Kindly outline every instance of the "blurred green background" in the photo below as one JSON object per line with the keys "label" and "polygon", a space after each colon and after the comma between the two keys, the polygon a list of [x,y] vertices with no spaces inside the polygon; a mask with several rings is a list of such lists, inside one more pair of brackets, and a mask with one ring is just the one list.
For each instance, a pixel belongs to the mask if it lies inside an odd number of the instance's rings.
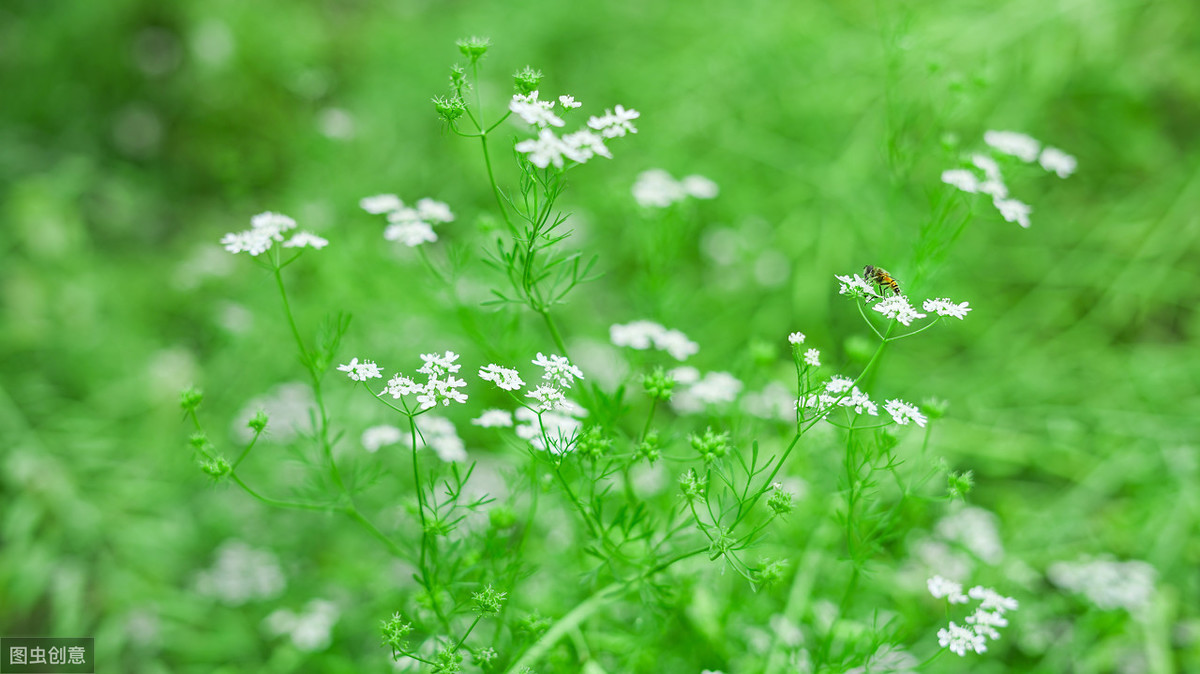
{"label": "blurred green background", "polygon": [[[1157,567],[1162,602],[1150,628],[1119,617],[1092,618],[1055,657],[1026,656],[1049,671],[1113,671],[1122,663],[1200,668],[1200,550],[1197,445],[1200,428],[1197,298],[1200,293],[1200,3],[1175,1],[849,2],[374,3],[363,0],[268,2],[110,0],[100,3],[9,0],[0,14],[0,634],[94,635],[105,671],[385,671],[375,625],[393,609],[370,590],[407,577],[344,521],[264,510],[239,494],[212,488],[195,467],[177,405],[177,391],[192,382],[206,390],[210,433],[225,430],[250,400],[299,377],[269,275],[215,245],[260,210],[285,212],[333,242],[292,269],[293,302],[308,327],[333,310],[356,315],[346,352],[393,360],[392,369],[413,368],[417,352],[453,348],[474,362],[487,356],[463,333],[462,316],[496,337],[495,352],[511,356],[551,347],[529,316],[474,307],[499,280],[477,271],[459,283],[467,312],[455,310],[415,259],[382,248],[380,220],[357,209],[358,198],[382,192],[447,201],[459,220],[442,229],[443,247],[477,245],[477,223],[496,216],[476,146],[445,132],[428,100],[445,91],[456,37],[491,36],[481,93],[496,115],[508,97],[511,72],[528,64],[546,72],[545,92],[574,94],[589,115],[618,103],[641,111],[638,134],[611,144],[616,158],[574,170],[567,198],[578,247],[599,254],[603,279],[578,289],[561,317],[570,345],[604,342],[609,325],[647,317],[682,330],[701,345],[701,369],[748,371],[748,344],[766,342],[785,356],[783,336],[802,329],[830,365],[856,367],[848,340],[866,336],[858,315],[837,293],[833,277],[875,263],[913,280],[921,226],[946,198],[976,217],[942,264],[923,269],[916,293],[971,301],[970,319],[902,343],[883,363],[884,396],[949,400],[950,414],[934,434],[934,451],[978,478],[974,501],[998,513],[1008,553],[1035,568],[1084,553],[1143,559]],[[956,197],[937,178],[989,129],[1020,130],[1079,157],[1075,177],[1015,176],[1014,193],[1035,207],[1031,230],[1003,222],[984,200]],[[269,601],[219,602],[196,586],[231,538],[276,553],[288,586]],[[649,167],[713,178],[722,194],[666,221],[635,206],[628,189]],[[262,619],[278,607],[299,611],[314,596],[337,601],[343,610],[330,649],[311,656],[263,634]],[[374,412],[349,404],[338,392],[351,454]],[[254,470],[270,480],[269,457],[259,457]]]}

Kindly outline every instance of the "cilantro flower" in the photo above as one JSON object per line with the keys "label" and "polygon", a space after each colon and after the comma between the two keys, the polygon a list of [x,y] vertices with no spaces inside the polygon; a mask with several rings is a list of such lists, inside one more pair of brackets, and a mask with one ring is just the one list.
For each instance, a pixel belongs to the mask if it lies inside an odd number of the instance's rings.
{"label": "cilantro flower", "polygon": [[889,319],[898,321],[908,327],[916,319],[925,318],[927,314],[922,314],[912,307],[907,298],[901,295],[886,297],[871,308]]}
{"label": "cilantro flower", "polygon": [[969,302],[964,302],[956,304],[947,298],[939,298],[925,300],[922,306],[925,311],[934,312],[940,316],[951,316],[962,320],[970,310],[968,306]]}
{"label": "cilantro flower", "polygon": [[581,107],[581,103],[576,101],[573,96],[567,95],[560,95],[558,100],[564,108],[571,109]]}
{"label": "cilantro flower", "polygon": [[566,406],[565,396],[562,390],[552,386],[544,385],[540,385],[533,390],[527,393],[525,397],[534,399],[536,404],[532,406],[534,410],[541,412],[549,411],[557,408],[561,408]]}
{"label": "cilantro flower", "polygon": [[1014,156],[1025,162],[1032,162],[1037,158],[1040,147],[1040,143],[1029,135],[1017,132],[988,130],[984,135],[984,142],[998,152]]}
{"label": "cilantro flower", "polygon": [[987,650],[985,637],[971,629],[959,626],[951,621],[947,628],[941,629],[937,633],[940,646],[950,650],[960,656],[965,656],[967,650],[982,654]]}
{"label": "cilantro flower", "polygon": [[881,297],[872,284],[855,273],[853,276],[835,275],[835,277],[839,282],[839,294],[852,296],[862,296],[869,299]]}
{"label": "cilantro flower", "polygon": [[248,252],[253,257],[269,250],[276,242],[282,243],[284,247],[310,247],[319,249],[328,244],[327,240],[307,232],[298,232],[285,242],[284,233],[296,228],[295,220],[285,215],[271,212],[265,212],[253,216],[251,220],[251,229],[239,232],[225,234],[219,242],[230,253]]}
{"label": "cilantro flower", "polygon": [[568,148],[551,130],[544,128],[539,131],[538,138],[521,141],[514,146],[515,151],[528,155],[529,162],[540,168],[546,168],[552,164],[557,168],[564,168],[563,154]]}
{"label": "cilantro flower", "polygon": [[927,586],[930,593],[934,598],[947,598],[950,604],[963,604],[969,601],[968,596],[962,592],[962,584],[946,579],[939,575],[935,575],[927,580]]}
{"label": "cilantro flower", "polygon": [[790,344],[795,345],[803,344],[806,340],[806,336],[800,332],[794,332],[789,335],[788,340]]}
{"label": "cilantro flower", "polygon": [[454,215],[447,204],[428,198],[421,198],[414,207],[406,207],[395,194],[381,194],[361,199],[359,203],[364,210],[373,214],[385,214],[389,223],[384,232],[384,239],[399,242],[409,247],[415,247],[424,243],[435,242],[439,239],[432,226],[454,221]]}
{"label": "cilantro flower", "polygon": [[328,245],[328,241],[322,237],[313,234],[308,232],[299,232],[283,243],[283,247],[310,247],[318,250]]}
{"label": "cilantro flower", "polygon": [[360,364],[357,358],[353,358],[351,362],[347,364],[339,365],[337,369],[340,371],[347,372],[349,378],[355,381],[365,381],[368,379],[383,377],[379,368],[374,361],[365,361]]}
{"label": "cilantro flower", "polygon": [[385,214],[403,208],[403,202],[394,194],[381,194],[360,199],[359,206],[368,213],[373,214]]}
{"label": "cilantro flower", "polygon": [[944,171],[941,175],[941,181],[962,191],[970,193],[975,193],[979,191],[980,187],[980,181],[976,175],[969,170],[965,169],[954,169]]}
{"label": "cilantro flower", "polygon": [[499,388],[510,391],[520,390],[525,384],[521,378],[517,370],[502,367],[495,364],[490,364],[478,370],[478,376],[485,381],[491,381],[496,384]]}
{"label": "cilantro flower", "polygon": [[543,368],[544,372],[543,379],[563,388],[571,388],[574,379],[583,379],[584,375],[579,368],[571,364],[567,358],[555,355],[545,356],[539,351],[536,357],[530,362]]}
{"label": "cilantro flower", "polygon": [[927,418],[916,407],[898,399],[893,399],[886,402],[884,408],[887,413],[892,416],[893,420],[900,425],[906,425],[911,422],[923,428],[927,422]]}
{"label": "cilantro flower", "polygon": [[1018,200],[1009,198],[996,198],[993,202],[995,206],[1005,220],[1009,222],[1015,222],[1023,228],[1030,228],[1030,223],[1029,215],[1032,211],[1032,207]]}
{"label": "cilantro flower", "polygon": [[679,330],[669,330],[656,322],[643,320],[623,325],[615,324],[610,327],[610,340],[614,345],[632,348],[639,350],[645,350],[653,346],[656,350],[666,351],[677,360],[682,361],[698,352],[699,346]]}
{"label": "cilantro flower", "polygon": [[806,350],[803,356],[803,360],[808,366],[815,367],[820,367],[820,351],[814,348]]}
{"label": "cilantro flower", "polygon": [[554,101],[538,101],[538,91],[533,91],[527,95],[515,94],[509,104],[509,109],[527,123],[544,129],[549,126],[560,127],[564,126],[565,122],[551,111],[554,105]]}
{"label": "cilantro flower", "polygon": [[506,410],[498,409],[487,409],[481,413],[481,415],[471,421],[472,424],[478,426],[486,428],[499,427],[513,427],[513,417],[512,413]]}
{"label": "cilantro flower", "polygon": [[627,109],[617,104],[613,110],[606,110],[604,115],[589,117],[588,126],[597,131],[605,138],[622,137],[629,133],[638,133],[636,129],[631,122],[641,116],[637,110]]}
{"label": "cilantro flower", "polygon": [[1047,171],[1054,172],[1061,178],[1066,178],[1075,172],[1077,165],[1077,160],[1072,156],[1056,148],[1047,146],[1042,151],[1038,159],[1040,165]]}

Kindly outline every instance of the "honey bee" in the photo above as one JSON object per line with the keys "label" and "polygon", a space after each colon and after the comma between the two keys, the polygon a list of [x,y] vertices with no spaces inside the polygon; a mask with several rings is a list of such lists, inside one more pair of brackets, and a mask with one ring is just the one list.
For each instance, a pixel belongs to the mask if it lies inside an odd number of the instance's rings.
{"label": "honey bee", "polygon": [[901,290],[897,281],[884,269],[867,264],[864,268],[864,276],[870,281],[882,287],[890,288],[895,296],[901,295]]}

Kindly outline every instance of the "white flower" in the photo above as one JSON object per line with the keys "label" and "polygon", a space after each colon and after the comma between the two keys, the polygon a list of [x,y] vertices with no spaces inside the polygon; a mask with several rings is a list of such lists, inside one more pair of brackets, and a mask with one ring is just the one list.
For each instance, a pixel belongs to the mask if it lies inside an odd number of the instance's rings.
{"label": "white flower", "polygon": [[1047,171],[1051,171],[1055,173],[1061,178],[1067,178],[1075,172],[1077,166],[1077,162],[1076,158],[1056,148],[1046,146],[1042,151],[1038,159],[1040,165]]}
{"label": "white flower", "polygon": [[833,375],[825,387],[826,393],[836,395],[849,390],[853,387],[854,381],[846,377],[838,375]]}
{"label": "white flower", "polygon": [[378,395],[382,396],[385,393],[390,394],[395,400],[411,394],[423,392],[425,387],[422,385],[405,376],[397,374],[392,377],[387,383],[386,388]]}
{"label": "white flower", "polygon": [[719,187],[715,182],[708,178],[700,175],[690,175],[684,177],[681,182],[682,190],[688,195],[700,199],[714,199],[719,193]]}
{"label": "white flower", "polygon": [[925,300],[922,306],[925,311],[931,311],[941,316],[951,316],[962,320],[970,310],[968,306],[969,302],[964,302],[956,304],[947,298],[939,298]]}
{"label": "white flower", "polygon": [[571,388],[573,380],[585,378],[582,372],[578,367],[571,364],[567,358],[555,355],[545,356],[539,351],[536,357],[530,362],[544,369],[543,379],[564,388]]}
{"label": "white flower", "polygon": [[[722,405],[732,403],[744,388],[744,384],[738,379],[728,372],[708,372],[701,378],[697,372],[697,379],[681,391],[677,391],[671,400],[672,408],[681,413],[702,413],[707,405]],[[676,376],[676,382],[684,382]],[[672,372],[673,376],[681,369]],[[684,377],[688,373],[683,372]]]}
{"label": "white flower", "polygon": [[658,337],[665,332],[665,328],[656,322],[645,320],[640,320],[625,324],[615,324],[610,327],[610,340],[614,346],[632,348],[638,350],[645,350],[650,348]]}
{"label": "white flower", "polygon": [[1002,176],[999,165],[992,157],[982,154],[973,154],[971,157],[971,163],[977,168],[983,171],[987,179],[1002,183]]}
{"label": "white flower", "polygon": [[835,275],[840,284],[839,289],[839,294],[844,295],[856,296],[860,295],[869,298],[880,298],[881,296],[875,289],[873,285],[855,273],[853,276]]}
{"label": "white flower", "polygon": [[635,110],[628,110],[617,104],[613,110],[606,110],[604,115],[600,117],[592,116],[588,121],[588,126],[597,131],[605,138],[620,137],[624,136],[628,133],[637,133],[637,129],[633,126],[632,121],[640,117],[640,113]]}
{"label": "white flower", "polygon": [[564,121],[552,112],[553,101],[538,101],[538,92],[534,91],[527,95],[515,94],[509,104],[509,109],[523,119],[526,123],[544,128],[548,126],[564,127]]}
{"label": "white flower", "polygon": [[539,131],[538,139],[528,139],[515,144],[514,149],[518,152],[528,155],[529,161],[539,168],[546,168],[551,164],[558,168],[564,168],[563,154],[570,149],[550,130],[544,128]]}
{"label": "white flower", "polygon": [[383,214],[403,208],[403,202],[394,194],[380,194],[360,199],[359,206],[368,213],[373,214]]}
{"label": "white flower", "polygon": [[422,367],[417,370],[420,373],[429,375],[439,377],[447,373],[456,373],[461,369],[461,365],[454,363],[460,356],[452,351],[446,351],[441,356],[436,353],[426,354],[421,354],[420,357],[424,363]]}
{"label": "white flower", "polygon": [[220,242],[229,253],[249,252],[251,256],[256,256],[267,250],[276,242],[284,241],[283,233],[296,227],[295,221],[286,215],[270,212],[265,212],[253,216],[251,220],[252,229],[234,233],[228,233],[222,237]]}
{"label": "white flower", "polygon": [[972,625],[976,633],[994,640],[1001,636],[996,627],[1006,627],[1008,622],[1001,612],[990,612],[981,606],[971,615],[966,618],[966,622]]}
{"label": "white flower", "polygon": [[308,232],[302,232],[297,233],[283,243],[283,247],[311,247],[318,250],[328,245],[328,241],[321,237]]}
{"label": "white flower", "polygon": [[551,411],[536,412],[525,408],[519,408],[515,414],[516,420],[522,422],[515,427],[516,434],[540,451],[548,451],[556,455],[561,455],[574,450],[576,437],[582,426],[581,422],[569,416]]}
{"label": "white flower", "polygon": [[506,410],[498,409],[488,409],[483,411],[479,417],[470,421],[474,425],[488,428],[497,427],[513,427],[513,417],[512,413]]}
{"label": "white flower", "polygon": [[1122,562],[1109,559],[1082,559],[1075,562],[1056,562],[1047,568],[1047,576],[1054,584],[1068,591],[1082,595],[1100,610],[1123,609],[1132,613],[1138,613],[1148,608],[1153,600],[1157,573],[1153,566],[1143,561],[1133,560]]}
{"label": "white flower", "polygon": [[433,378],[437,375],[432,375],[420,395],[416,397],[423,410],[436,406],[439,402],[447,407],[451,402],[464,403],[468,400],[468,396],[456,389],[466,387],[466,382],[451,375],[444,380]]}
{"label": "white flower", "polygon": [[802,344],[806,341],[806,336],[800,332],[794,332],[789,335],[788,340],[790,344],[797,345]]}
{"label": "white flower", "polygon": [[370,427],[364,430],[361,436],[361,443],[366,450],[371,453],[375,453],[380,448],[384,446],[399,443],[403,437],[401,430],[395,426],[387,425],[380,425]]}
{"label": "white flower", "polygon": [[944,578],[938,574],[927,580],[927,586],[930,593],[934,598],[947,598],[950,604],[961,604],[969,602],[968,596],[963,593],[961,584]]}
{"label": "white flower", "polygon": [[906,425],[911,421],[922,427],[926,426],[927,418],[916,407],[898,399],[894,399],[886,401],[884,408],[897,424]]}
{"label": "white flower", "polygon": [[668,172],[660,169],[650,169],[639,174],[632,188],[632,193],[636,202],[642,207],[651,208],[665,208],[676,202],[681,201],[686,195],[682,185],[676,181]]}
{"label": "white flower", "polygon": [[571,109],[581,107],[581,103],[576,101],[573,96],[567,95],[560,95],[558,100],[564,108]]}
{"label": "white flower", "polygon": [[655,339],[655,347],[668,353],[678,361],[682,361],[698,352],[699,348],[698,344],[689,340],[685,334],[678,330],[667,330]]}
{"label": "white flower", "polygon": [[286,579],[274,554],[266,549],[256,549],[241,541],[232,540],[222,543],[216,552],[216,558],[212,567],[199,572],[194,580],[197,593],[215,598],[229,605],[235,606],[244,604],[250,601],[269,599],[279,595],[286,588]]}
{"label": "white flower", "polygon": [[1032,210],[1032,207],[1015,199],[995,198],[993,202],[995,206],[1005,220],[1009,222],[1015,222],[1023,228],[1030,228],[1030,222],[1029,216]]}
{"label": "white flower", "polygon": [[272,236],[278,237],[275,240],[282,240],[280,235],[284,232],[295,228],[296,224],[294,220],[286,215],[270,212],[265,212],[253,216],[251,220],[252,228],[266,232],[270,232]]}
{"label": "white flower", "polygon": [[671,370],[667,373],[678,383],[688,385],[697,383],[701,378],[701,374],[696,368],[689,366],[682,366]]}
{"label": "white flower", "polygon": [[540,385],[532,391],[527,393],[526,397],[534,399],[537,404],[533,406],[535,410],[544,412],[559,408],[565,407],[566,403],[565,396],[562,390],[549,385]]}
{"label": "white flower", "polygon": [[481,379],[495,383],[499,388],[510,391],[520,390],[525,384],[521,378],[517,370],[502,367],[495,364],[490,364],[478,370],[478,375]]}
{"label": "white flower", "polygon": [[433,450],[441,460],[448,463],[466,461],[468,456],[465,450],[465,445],[458,435],[454,424],[448,420],[440,417],[430,416],[423,416],[421,420],[418,437],[419,447],[426,446]]}
{"label": "white flower", "polygon": [[927,317],[911,306],[906,296],[898,295],[887,297],[871,308],[889,319],[896,320],[906,326],[910,326],[913,320]]}
{"label": "white flower", "polygon": [[429,198],[421,198],[416,205],[416,212],[419,219],[428,223],[437,224],[452,222],[455,218],[453,213],[446,203]]}
{"label": "white flower", "polygon": [[575,162],[584,163],[595,155],[599,155],[608,158],[612,158],[612,154],[604,144],[602,137],[586,129],[584,129],[565,135],[560,139],[563,147],[562,151],[565,156]]}
{"label": "white flower", "polygon": [[937,523],[935,530],[939,537],[966,550],[988,564],[997,564],[1003,560],[1004,549],[997,524],[997,517],[992,513],[982,508],[974,507],[964,507],[947,515]]}
{"label": "white flower", "polygon": [[1023,133],[1008,131],[998,131],[990,130],[984,133],[984,142],[999,152],[1017,157],[1025,162],[1032,162],[1037,158],[1040,144],[1037,140]]}
{"label": "white flower", "polygon": [[973,630],[959,626],[950,621],[948,629],[939,629],[938,634],[939,645],[952,651],[960,656],[965,656],[967,649],[980,654],[986,651],[986,638],[982,635],[976,634]]}
{"label": "white flower", "polygon": [[350,363],[337,366],[339,371],[347,372],[349,377],[355,381],[365,381],[369,379],[382,377],[380,370],[374,361],[366,361],[359,363],[356,357]]}
{"label": "white flower", "polygon": [[384,239],[391,241],[397,241],[409,247],[415,247],[426,242],[436,242],[439,238],[428,223],[420,221],[409,221],[407,222],[390,224],[384,231]]}
{"label": "white flower", "polygon": [[984,610],[993,611],[997,613],[1002,614],[1006,611],[1017,609],[1019,605],[1017,600],[999,594],[992,589],[981,586],[974,586],[967,593],[972,599],[981,600],[980,608]]}
{"label": "white flower", "polygon": [[974,193],[979,191],[980,182],[974,173],[966,169],[953,169],[944,171],[941,175],[942,182],[965,192]]}
{"label": "white flower", "polygon": [[818,349],[810,348],[804,354],[803,359],[806,364],[812,367],[820,367],[820,359],[819,361],[820,353]]}

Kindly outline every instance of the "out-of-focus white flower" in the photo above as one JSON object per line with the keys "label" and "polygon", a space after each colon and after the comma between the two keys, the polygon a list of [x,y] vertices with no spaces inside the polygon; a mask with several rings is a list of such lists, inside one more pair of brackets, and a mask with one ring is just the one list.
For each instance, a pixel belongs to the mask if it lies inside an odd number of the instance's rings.
{"label": "out-of-focus white flower", "polygon": [[196,589],[200,594],[213,597],[228,605],[236,606],[277,596],[285,589],[286,581],[275,555],[268,550],[254,548],[242,541],[232,540],[223,543],[216,551],[216,559],[212,567],[197,573],[195,580]]}
{"label": "out-of-focus white flower", "polygon": [[1039,163],[1043,169],[1056,173],[1061,178],[1066,178],[1073,174],[1077,167],[1077,162],[1076,158],[1054,147],[1047,146],[1042,151],[1038,159]]}
{"label": "out-of-focus white flower", "polygon": [[481,413],[481,415],[470,422],[474,425],[486,428],[501,427],[513,427],[513,414],[507,410],[497,409],[487,409]]}
{"label": "out-of-focus white flower", "polygon": [[643,350],[653,347],[659,350],[666,351],[676,359],[682,361],[698,352],[699,346],[679,330],[669,330],[656,322],[642,320],[623,325],[615,324],[610,327],[610,339],[614,345]]}
{"label": "out-of-focus white flower", "polygon": [[394,211],[400,210],[404,205],[397,195],[393,194],[380,194],[360,199],[359,206],[368,213],[373,214],[385,214]]}
{"label": "out-of-focus white flower", "polygon": [[639,205],[648,208],[665,208],[689,197],[701,199],[712,199],[718,195],[719,189],[715,182],[703,176],[690,174],[681,181],[675,180],[669,173],[661,169],[651,169],[640,173],[632,188],[632,194]]}
{"label": "out-of-focus white flower", "polygon": [[1040,143],[1029,135],[1017,132],[988,130],[984,135],[985,143],[999,152],[1017,157],[1025,162],[1032,162],[1037,158],[1040,147]]}
{"label": "out-of-focus white flower", "polygon": [[394,426],[388,425],[376,425],[368,428],[364,430],[361,436],[361,442],[364,448],[370,453],[374,453],[384,446],[398,443],[402,440],[403,435],[400,429]]}
{"label": "out-of-focus white flower", "polygon": [[805,333],[798,332],[794,332],[789,335],[788,340],[790,344],[796,345],[803,344],[806,339]]}
{"label": "out-of-focus white flower", "polygon": [[426,446],[433,450],[441,460],[448,463],[466,461],[468,457],[464,444],[458,435],[454,423],[444,418],[425,415],[419,418],[418,425],[418,447]]}
{"label": "out-of-focus white flower", "polygon": [[[271,248],[274,243],[284,241],[283,233],[296,228],[295,220],[285,215],[271,212],[265,212],[253,216],[251,220],[252,229],[234,233],[228,233],[222,237],[220,242],[228,252],[236,254],[242,252],[247,252],[252,256],[256,256]],[[315,240],[325,241],[314,235],[303,233]],[[312,246],[320,249],[327,241],[319,246]]]}
{"label": "out-of-focus white flower", "polygon": [[941,175],[942,182],[965,192],[972,193],[979,192],[980,182],[974,173],[966,169],[952,169],[944,171]]}
{"label": "out-of-focus white flower", "polygon": [[636,129],[631,122],[641,116],[637,110],[627,109],[617,104],[613,110],[606,110],[604,115],[589,117],[588,126],[597,131],[605,138],[620,137],[624,136],[628,133],[638,133]]}
{"label": "out-of-focus white flower", "polygon": [[573,96],[567,95],[560,95],[558,100],[564,108],[571,109],[581,107],[581,103],[575,100]]}
{"label": "out-of-focus white flower", "polygon": [[332,638],[332,629],[338,620],[340,612],[332,602],[317,599],[310,601],[302,612],[298,614],[286,609],[276,610],[265,618],[263,624],[266,630],[276,636],[288,635],[294,646],[299,650],[306,652],[315,652],[323,650],[330,645]]}
{"label": "out-of-focus white flower", "polygon": [[956,543],[972,553],[981,560],[989,564],[996,564],[1003,560],[1004,550],[998,529],[996,515],[982,508],[974,507],[963,507],[941,519],[935,527],[935,533],[941,538],[949,542]]}
{"label": "out-of-focus white flower", "polygon": [[969,602],[969,597],[963,593],[961,584],[944,578],[939,575],[935,575],[927,580],[927,586],[930,593],[934,598],[947,598],[951,604],[963,604]]}
{"label": "out-of-focus white flower", "polygon": [[324,238],[311,233],[302,231],[297,233],[283,243],[283,247],[310,247],[318,250],[326,246],[329,242]]}
{"label": "out-of-focus white flower", "polygon": [[950,650],[960,656],[964,656],[968,650],[978,653],[986,653],[986,638],[969,628],[959,626],[951,620],[947,628],[939,629],[938,634],[939,645]]}
{"label": "out-of-focus white flower", "polygon": [[1148,608],[1153,598],[1157,573],[1154,567],[1143,561],[1133,560],[1122,562],[1109,559],[1085,559],[1072,562],[1056,562],[1047,568],[1047,575],[1054,584],[1070,592],[1082,595],[1100,610],[1123,609],[1131,613],[1138,613]]}
{"label": "out-of-focus white flower", "polygon": [[546,168],[551,164],[560,169],[564,167],[564,160],[563,156],[569,149],[553,131],[543,128],[536,139],[526,139],[513,146],[516,151],[527,155],[530,162],[540,168]]}
{"label": "out-of-focus white flower", "polygon": [[994,205],[1006,221],[1011,222],[1015,222],[1023,228],[1029,228],[1031,223],[1029,217],[1032,211],[1032,207],[1018,200],[1009,198],[997,198],[993,200]]}
{"label": "out-of-focus white flower", "polygon": [[557,456],[574,450],[576,437],[582,426],[581,422],[567,415],[545,410],[540,414],[525,408],[520,408],[515,413],[516,420],[520,423],[514,429],[517,435],[528,442],[535,448],[542,451],[548,451]]}

